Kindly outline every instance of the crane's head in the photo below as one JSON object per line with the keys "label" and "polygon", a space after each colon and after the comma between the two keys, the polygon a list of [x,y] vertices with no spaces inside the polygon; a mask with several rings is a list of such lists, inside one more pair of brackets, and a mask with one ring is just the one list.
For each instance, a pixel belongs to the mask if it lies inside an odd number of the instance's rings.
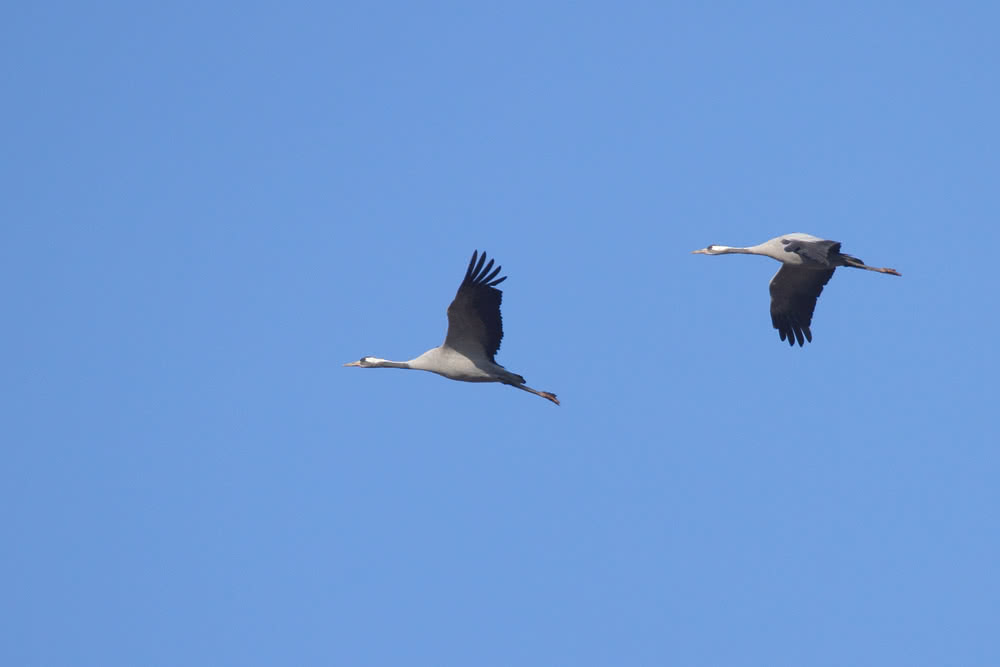
{"label": "crane's head", "polygon": [[707,248],[692,251],[692,254],[704,254],[708,255],[719,254],[724,254],[727,249],[727,246],[715,245],[714,244],[706,247]]}
{"label": "crane's head", "polygon": [[374,367],[378,365],[378,362],[383,361],[383,360],[370,356],[364,356],[360,360],[344,364],[345,367]]}

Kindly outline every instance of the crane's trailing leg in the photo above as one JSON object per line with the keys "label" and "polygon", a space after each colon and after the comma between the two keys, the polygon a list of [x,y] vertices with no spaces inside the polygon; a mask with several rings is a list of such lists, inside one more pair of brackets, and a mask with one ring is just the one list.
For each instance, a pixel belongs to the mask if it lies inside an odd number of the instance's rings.
{"label": "crane's trailing leg", "polygon": [[840,256],[844,261],[844,265],[849,267],[862,269],[899,276],[902,276],[897,270],[890,268],[882,268],[869,266],[863,263],[863,261],[855,257],[841,253]]}
{"label": "crane's trailing leg", "polygon": [[549,392],[536,390],[523,384],[511,384],[510,386],[529,392],[549,400],[557,405],[561,405],[555,394]]}
{"label": "crane's trailing leg", "polygon": [[551,401],[557,405],[561,404],[554,393],[536,390],[526,385],[523,377],[504,368],[497,365],[495,368],[495,372],[503,383],[539,396]]}

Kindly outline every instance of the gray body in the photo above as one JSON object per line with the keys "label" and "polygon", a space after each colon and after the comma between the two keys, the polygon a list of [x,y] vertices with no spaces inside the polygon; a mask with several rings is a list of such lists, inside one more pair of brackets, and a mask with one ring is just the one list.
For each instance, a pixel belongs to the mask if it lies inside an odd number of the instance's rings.
{"label": "gray body", "polygon": [[512,383],[523,383],[524,379],[518,375],[511,373],[498,364],[479,355],[470,355],[461,353],[447,345],[443,345],[429,350],[407,363],[407,368],[432,372],[453,380],[469,382],[496,382],[500,378],[506,378]]}

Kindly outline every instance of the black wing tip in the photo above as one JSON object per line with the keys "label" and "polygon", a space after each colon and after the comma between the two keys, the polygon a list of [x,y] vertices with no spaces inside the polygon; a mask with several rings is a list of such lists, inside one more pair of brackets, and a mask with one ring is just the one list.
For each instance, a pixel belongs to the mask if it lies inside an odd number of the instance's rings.
{"label": "black wing tip", "polygon": [[471,258],[466,272],[465,279],[468,281],[473,273],[473,269],[476,262],[478,254],[478,250],[474,250],[473,254]]}
{"label": "black wing tip", "polygon": [[787,341],[792,348],[797,343],[802,348],[806,342],[812,342],[811,328],[808,326],[803,327],[795,323],[786,320],[779,322],[774,322],[774,327],[778,332],[781,341]]}
{"label": "black wing tip", "polygon": [[[787,341],[790,347],[794,347],[796,342],[796,336],[793,328],[788,327],[778,328],[779,335],[781,341]],[[799,344],[801,345],[801,341]]]}
{"label": "black wing tip", "polygon": [[493,287],[506,280],[506,276],[495,278],[502,271],[502,266],[497,265],[495,269],[493,267],[495,260],[491,258],[487,264],[487,255],[486,251],[482,251],[474,250],[466,274],[464,282],[473,285],[480,285],[488,287]]}

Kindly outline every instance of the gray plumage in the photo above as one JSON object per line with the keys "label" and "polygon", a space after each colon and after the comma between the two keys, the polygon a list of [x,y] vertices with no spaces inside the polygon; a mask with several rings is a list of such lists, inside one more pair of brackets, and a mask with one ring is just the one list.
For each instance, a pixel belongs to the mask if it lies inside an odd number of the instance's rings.
{"label": "gray plumage", "polygon": [[802,347],[806,341],[812,342],[811,322],[817,300],[837,268],[841,266],[868,270],[900,276],[895,269],[872,267],[855,257],[840,252],[841,243],[822,239],[807,234],[795,233],[778,237],[756,246],[744,247],[733,247],[713,245],[693,253],[710,255],[735,253],[767,256],[782,262],[782,266],[772,278],[769,288],[771,296],[770,310],[773,327],[777,330],[782,341],[787,340],[792,347],[796,342]]}
{"label": "gray plumage", "polygon": [[542,397],[558,405],[559,401],[554,393],[536,390],[526,385],[523,377],[506,369],[494,361],[503,337],[501,310],[502,292],[496,286],[504,281],[507,277],[497,277],[501,270],[500,265],[493,269],[494,261],[474,251],[463,280],[447,312],[449,325],[444,343],[409,361],[397,362],[368,356],[344,365],[368,368],[399,368],[429,371],[454,380],[469,382],[500,382]]}

